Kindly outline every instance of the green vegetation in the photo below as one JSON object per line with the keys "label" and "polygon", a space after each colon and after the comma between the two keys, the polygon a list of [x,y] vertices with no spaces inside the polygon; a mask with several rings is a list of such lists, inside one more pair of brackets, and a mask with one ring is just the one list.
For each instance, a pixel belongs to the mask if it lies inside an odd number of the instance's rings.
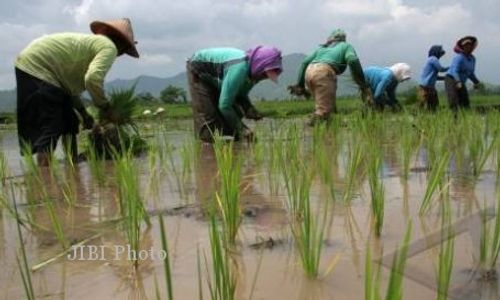
{"label": "green vegetation", "polygon": [[447,196],[442,203],[441,220],[441,232],[443,241],[440,245],[437,267],[437,281],[438,291],[437,300],[445,300],[448,298],[448,294],[453,266],[454,256],[454,244],[455,242],[451,224],[450,200]]}
{"label": "green vegetation", "polygon": [[209,229],[210,247],[211,252],[212,272],[209,271],[207,259],[205,255],[205,261],[207,277],[207,283],[209,287],[210,295],[212,300],[231,300],[235,298],[236,284],[236,278],[232,263],[233,265],[232,259],[223,235],[218,228],[215,213],[211,213]]}
{"label": "green vegetation", "polygon": [[[119,195],[120,212],[123,219],[123,227],[129,244],[131,249],[138,253],[140,249],[141,231],[141,225],[143,221],[150,226],[149,216],[146,211],[141,197],[138,174],[135,164],[132,160],[130,152],[129,152],[124,155],[117,157],[115,165],[116,169],[116,176]],[[137,257],[133,257],[134,266],[137,267],[139,262]]]}
{"label": "green vegetation", "polygon": [[163,262],[164,266],[164,273],[165,277],[168,299],[171,300],[173,299],[173,292],[172,277],[170,263],[170,257],[167,238],[162,215],[159,215],[158,218],[159,218],[159,222],[161,237],[162,250],[166,253],[166,257]]}
{"label": "green vegetation", "polygon": [[[449,290],[455,252],[452,232],[444,230],[451,226],[452,206],[460,216],[474,213],[479,205],[472,195],[479,190],[487,207],[494,200],[497,216],[489,224],[483,215],[480,244],[474,245],[479,251],[479,267],[484,279],[494,282],[500,245],[500,203],[488,194],[500,185],[500,129],[499,112],[478,113],[464,110],[455,116],[445,109],[432,114],[416,112],[409,106],[402,113],[356,111],[360,106],[358,99],[340,99],[339,105],[344,112],[352,108],[353,112],[334,115],[330,123],[319,124],[312,128],[306,127],[303,119],[284,120],[277,117],[302,116],[311,112],[313,103],[304,101],[266,102],[257,103],[258,109],[278,118],[250,124],[258,138],[256,143],[236,143],[217,137],[213,146],[216,161],[200,164],[200,159],[212,160],[212,155],[201,155],[200,142],[186,136],[191,133],[186,122],[166,121],[173,106],[188,112],[184,117],[189,117],[191,107],[181,104],[165,105],[166,113],[141,118],[142,122],[131,130],[149,138],[147,155],[136,157],[118,134],[122,154],[114,153],[114,162],[105,162],[96,149],[90,148],[87,162],[78,165],[60,159],[57,151],[48,169],[38,168],[33,156],[26,155],[23,166],[26,176],[15,179],[15,195],[27,196],[20,202],[22,217],[1,185],[0,207],[24,229],[20,234],[50,233],[51,240],[59,243],[54,248],[68,249],[80,232],[90,229],[100,231],[104,225],[94,220],[119,220],[119,232],[134,251],[159,243],[168,256],[164,261],[141,265],[138,260],[126,266],[132,272],[154,270],[155,296],[172,299],[177,275],[187,270],[173,273],[185,259],[170,255],[169,248],[189,254],[186,248],[197,243],[210,243],[210,250],[198,252],[197,263],[199,297],[208,296],[213,299],[232,299],[248,293],[251,298],[256,285],[260,296],[258,275],[260,263],[252,283],[248,270],[254,270],[255,249],[259,249],[264,268],[272,254],[292,253],[291,267],[300,264],[304,282],[320,283],[343,254],[338,249],[348,249],[360,278],[364,275],[365,299],[403,299],[403,279],[412,227],[409,221],[406,230],[392,227],[419,214],[428,219],[438,215],[445,242],[433,249],[440,253],[434,261],[438,299],[445,299]],[[396,233],[403,236],[388,277],[386,290],[381,286],[384,274],[373,258],[372,249],[383,249]],[[66,228],[67,218],[82,208],[90,210],[91,224]],[[27,272],[29,263],[19,250],[18,262],[27,296],[34,295]],[[181,224],[194,223],[193,227],[176,228],[172,240],[167,240],[167,233],[162,214]],[[152,209],[151,215],[159,215],[159,234],[152,239],[145,228],[150,222],[146,206]],[[367,248],[364,273],[359,268],[360,254],[367,235],[371,240]],[[81,170],[86,184],[89,175],[96,184],[80,189],[75,179]],[[4,178],[9,175],[6,156],[0,151],[0,175]],[[199,230],[206,212],[207,194],[210,198],[208,232]],[[128,119],[135,123],[138,116],[125,101],[123,113],[134,116]],[[214,191],[199,182],[210,179],[217,183]],[[101,195],[116,195],[99,200],[99,209],[95,209],[93,201]],[[346,230],[348,245],[339,241],[342,230]],[[333,253],[339,255],[329,265],[324,258]],[[158,286],[156,276],[163,273],[166,281]],[[265,242],[264,246],[251,244],[254,239]],[[176,284],[175,292],[182,296],[184,291]],[[182,241],[186,231],[193,235]],[[401,203],[401,190],[407,203]],[[384,222],[389,216],[398,219]]]}
{"label": "green vegetation", "polygon": [[134,154],[142,152],[146,147],[145,141],[141,138],[136,124],[134,118],[138,111],[139,107],[135,94],[135,85],[129,89],[117,90],[112,91],[109,96],[109,107],[106,109],[99,109],[97,113],[98,115],[97,126],[95,126],[89,135],[89,146],[95,150],[98,157],[111,158],[115,152],[120,153],[131,149]]}
{"label": "green vegetation", "polygon": [[498,257],[500,253],[500,204],[498,201],[495,205],[495,216],[493,219],[493,226],[486,220],[486,209],[482,215],[482,221],[480,241],[480,269],[483,279],[492,281],[497,279],[497,275],[496,268]]}
{"label": "green vegetation", "polygon": [[381,235],[384,219],[384,202],[385,204],[384,187],[381,178],[380,170],[381,168],[381,159],[380,154],[373,153],[369,167],[369,181],[371,196],[371,200],[372,212],[374,220],[374,225],[376,237]]}
{"label": "green vegetation", "polygon": [[420,214],[425,214],[429,209],[431,205],[431,201],[432,197],[437,189],[441,191],[445,188],[445,174],[447,170],[450,158],[450,155],[445,148],[438,161],[437,166],[433,167],[430,174],[428,178],[428,182],[424,197],[421,204],[420,209]]}
{"label": "green vegetation", "polygon": [[160,92],[160,100],[164,103],[187,103],[187,93],[183,88],[170,85],[167,86],[167,87]]}
{"label": "green vegetation", "polygon": [[224,141],[220,136],[216,136],[214,146],[215,154],[220,177],[220,189],[215,196],[217,204],[221,214],[225,241],[230,245],[234,245],[241,221],[240,192],[241,166],[241,159],[233,153],[233,143]]}
{"label": "green vegetation", "polygon": [[[406,227],[406,231],[402,243],[398,248],[393,258],[391,270],[385,298],[387,300],[399,300],[403,299],[403,276],[408,256],[409,241],[410,241],[412,229],[412,224],[410,221]],[[381,292],[381,266],[379,263],[375,268],[372,256],[372,250],[368,244],[365,259],[365,300],[378,300],[382,299]]]}

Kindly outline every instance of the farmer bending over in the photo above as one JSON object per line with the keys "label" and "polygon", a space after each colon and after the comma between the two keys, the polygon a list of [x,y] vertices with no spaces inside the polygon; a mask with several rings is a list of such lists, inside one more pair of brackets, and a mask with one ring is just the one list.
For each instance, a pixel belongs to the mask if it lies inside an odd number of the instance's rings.
{"label": "farmer bending over", "polygon": [[90,24],[90,28],[94,35],[77,33],[60,33],[47,35],[35,40],[19,54],[15,63],[15,68],[17,87],[17,118],[19,142],[22,149],[20,154],[37,153],[37,160],[39,165],[44,166],[48,165],[50,155],[57,145],[59,137],[63,135],[63,144],[67,152],[71,155],[71,159],[76,159],[78,153],[76,137],[78,131],[79,121],[75,109],[81,115],[84,128],[89,129],[93,127],[94,121],[84,108],[79,96],[85,90],[89,93],[95,105],[104,111],[104,115],[110,114],[109,107],[103,88],[104,79],[116,57],[125,53],[133,57],[139,57],[135,44],[132,27],[129,18],[109,21],[95,21]]}
{"label": "farmer bending over", "polygon": [[369,67],[364,69],[365,78],[370,87],[372,93],[376,108],[380,110],[384,109],[385,105],[389,105],[394,111],[402,109],[396,97],[396,89],[399,83],[411,79],[411,70],[409,65],[405,63],[397,63],[390,67]]}
{"label": "farmer bending over", "polygon": [[307,89],[312,95],[315,100],[315,110],[308,123],[311,127],[318,121],[323,120],[328,121],[332,112],[336,112],[336,102],[337,76],[343,73],[349,65],[353,79],[362,91],[363,101],[370,101],[369,89],[365,82],[365,79],[360,61],[352,45],[346,42],[346,33],[340,29],[332,31],[325,44],[320,45],[314,52],[305,58],[299,70],[298,80],[296,85],[290,86],[288,88],[292,94],[299,96],[305,94]]}
{"label": "farmer bending over", "polygon": [[231,48],[214,48],[201,50],[195,53],[187,62],[187,71],[193,111],[195,134],[203,141],[212,143],[214,134],[218,133],[225,136],[232,136],[237,140],[243,138],[251,140],[253,136],[252,131],[244,125],[241,119],[244,116],[248,118],[257,120],[262,118],[250,102],[248,95],[255,84],[264,79],[269,79],[275,82],[282,71],[282,59],[280,50],[274,47],[258,46],[247,51]]}

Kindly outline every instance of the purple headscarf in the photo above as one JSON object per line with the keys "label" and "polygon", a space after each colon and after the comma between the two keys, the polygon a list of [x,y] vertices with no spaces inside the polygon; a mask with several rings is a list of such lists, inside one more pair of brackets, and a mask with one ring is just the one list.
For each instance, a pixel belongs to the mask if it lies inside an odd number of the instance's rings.
{"label": "purple headscarf", "polygon": [[255,47],[255,48],[247,50],[246,54],[248,58],[250,66],[252,78],[258,78],[262,76],[266,71],[276,69],[280,74],[282,71],[282,62],[281,51],[274,47],[260,46]]}

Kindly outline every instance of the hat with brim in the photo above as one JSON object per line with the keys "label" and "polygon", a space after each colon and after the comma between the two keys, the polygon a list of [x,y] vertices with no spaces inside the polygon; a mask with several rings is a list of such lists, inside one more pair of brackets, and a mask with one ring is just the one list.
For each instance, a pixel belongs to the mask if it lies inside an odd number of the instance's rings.
{"label": "hat with brim", "polygon": [[139,54],[136,48],[136,41],[134,40],[134,36],[130,20],[127,18],[123,18],[121,19],[105,21],[94,21],[90,24],[90,28],[93,33],[98,33],[106,35],[112,35],[117,37],[121,39],[128,47],[124,52],[130,56],[138,58]]}
{"label": "hat with brim", "polygon": [[474,50],[477,46],[478,42],[476,37],[472,36],[466,36],[464,37],[463,37],[457,41],[457,45],[461,48],[468,44],[472,44]]}

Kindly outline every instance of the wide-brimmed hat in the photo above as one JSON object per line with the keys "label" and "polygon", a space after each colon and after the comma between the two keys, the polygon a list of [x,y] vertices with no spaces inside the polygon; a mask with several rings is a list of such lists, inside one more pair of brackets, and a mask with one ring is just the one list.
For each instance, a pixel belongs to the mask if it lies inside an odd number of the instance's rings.
{"label": "wide-brimmed hat", "polygon": [[106,33],[117,36],[123,40],[129,47],[124,52],[131,56],[138,58],[139,54],[136,48],[136,41],[134,40],[134,36],[130,20],[127,18],[123,18],[121,19],[112,20],[104,21],[94,21],[90,24],[90,28],[93,33],[102,33],[106,35]]}
{"label": "wide-brimmed hat", "polygon": [[473,45],[474,47],[477,43],[477,38],[474,36],[467,36],[463,37],[457,41],[457,45],[461,46],[462,47],[469,43]]}

